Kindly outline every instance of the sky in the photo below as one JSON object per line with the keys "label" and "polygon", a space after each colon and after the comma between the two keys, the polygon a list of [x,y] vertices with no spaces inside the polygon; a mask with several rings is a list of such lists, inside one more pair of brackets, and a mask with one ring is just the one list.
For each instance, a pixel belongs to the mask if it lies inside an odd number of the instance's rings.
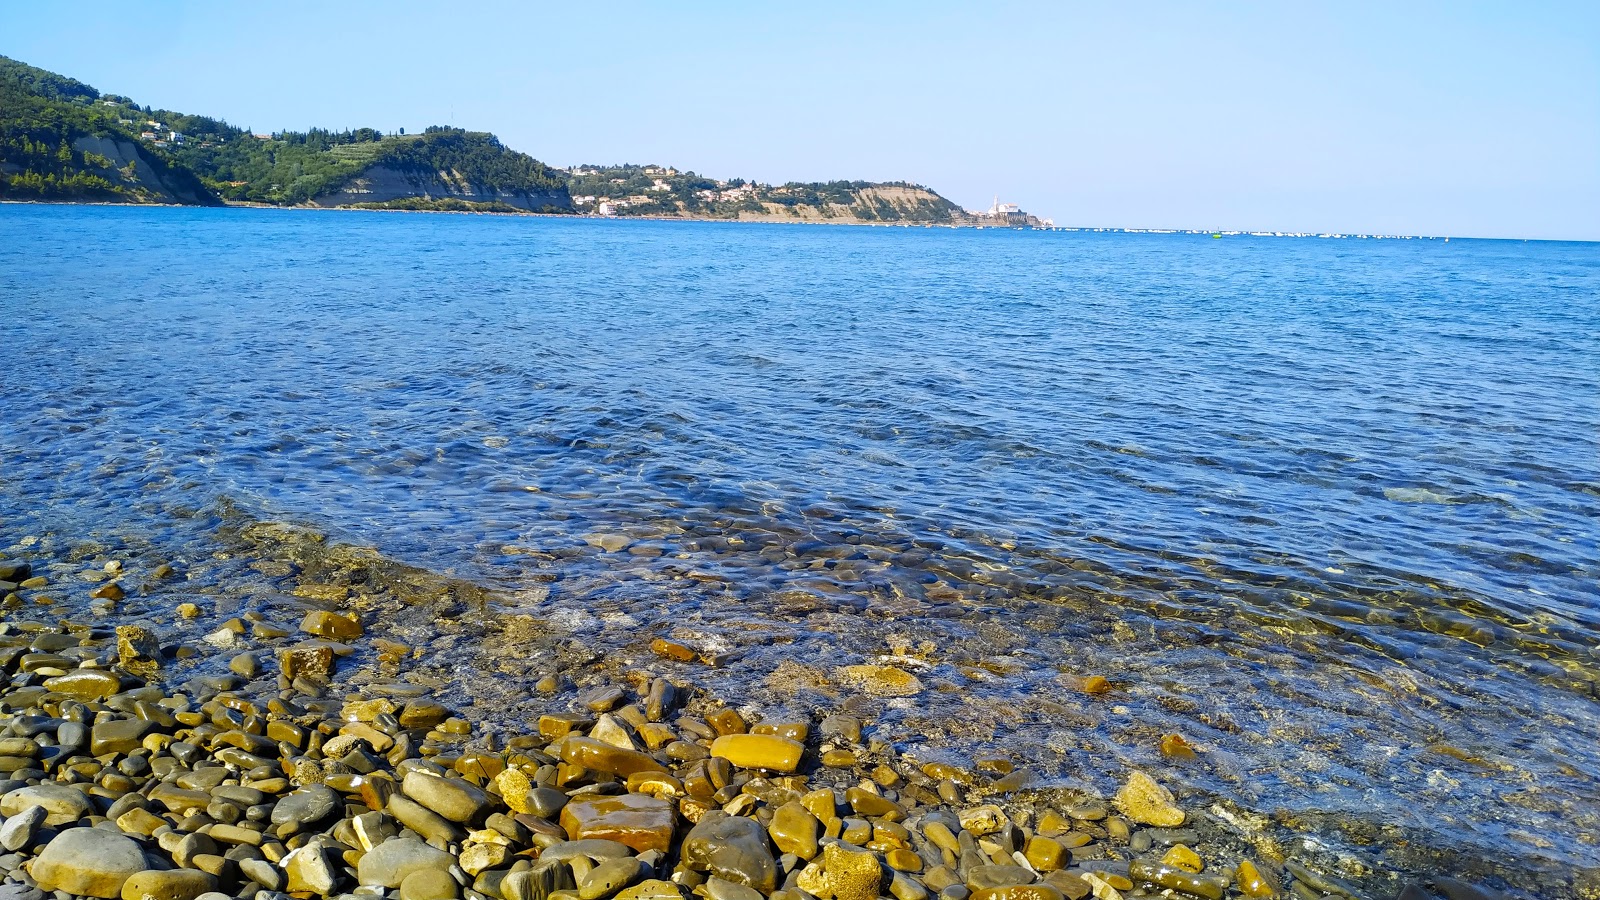
{"label": "sky", "polygon": [[216,116],[257,131],[371,126],[387,131],[443,124],[495,132],[508,145],[552,164],[653,162],[716,177],[767,181],[904,180],[926,184],[967,208],[986,209],[995,196],[1064,225],[1337,232],[1600,240],[1600,2],[1073,3],[1069,2],[538,3],[283,2],[252,4],[0,0],[0,53],[153,106]]}

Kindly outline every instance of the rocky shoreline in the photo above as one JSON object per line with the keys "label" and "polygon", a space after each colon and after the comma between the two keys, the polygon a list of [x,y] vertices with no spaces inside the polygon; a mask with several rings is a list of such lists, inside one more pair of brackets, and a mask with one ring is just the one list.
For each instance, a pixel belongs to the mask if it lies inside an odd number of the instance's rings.
{"label": "rocky shoreline", "polygon": [[[0,563],[0,659],[11,682],[0,699],[0,900],[82,897],[165,900],[398,896],[402,900],[927,900],[1113,900],[1123,897],[1364,899],[1363,889],[1308,866],[1278,842],[1256,836],[1228,808],[1179,802],[1156,772],[1131,771],[1115,796],[1033,788],[1025,762],[995,754],[955,764],[905,758],[858,713],[844,708],[803,721],[725,704],[688,678],[596,667],[582,657],[536,682],[546,710],[515,728],[464,718],[432,680],[407,676],[425,651],[370,633],[382,613],[358,603],[337,565],[306,565],[294,593],[306,603],[298,622],[249,611],[196,639],[167,640],[118,614],[134,582],[121,559],[92,560],[91,587],[53,584],[21,558]],[[1403,887],[1404,899],[1490,900],[1498,891],[1443,877]],[[848,676],[891,697],[910,674],[892,666],[855,666]],[[715,663],[705,650],[658,635],[648,645],[661,663]],[[50,615],[60,593],[87,591],[88,616]],[[197,622],[214,612],[184,601],[166,613],[172,623]],[[180,577],[175,566],[145,563],[147,584]],[[1176,760],[1193,751],[1173,734],[1162,751]],[[1092,677],[1079,686],[1088,694],[1106,689]]]}

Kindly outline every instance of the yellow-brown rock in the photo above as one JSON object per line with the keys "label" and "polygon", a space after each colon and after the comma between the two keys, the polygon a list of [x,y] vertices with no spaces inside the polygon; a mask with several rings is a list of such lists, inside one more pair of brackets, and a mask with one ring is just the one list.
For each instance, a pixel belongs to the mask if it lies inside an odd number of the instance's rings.
{"label": "yellow-brown rock", "polygon": [[727,759],[733,765],[743,768],[756,768],[787,773],[794,772],[798,767],[805,749],[798,742],[776,735],[746,734],[726,734],[716,739],[711,746],[711,756]]}
{"label": "yellow-brown rock", "polygon": [[562,742],[562,759],[571,765],[594,771],[626,777],[640,771],[666,771],[665,767],[652,757],[642,752],[616,747],[604,742],[585,737],[569,736]]}
{"label": "yellow-brown rock", "polygon": [[1032,867],[1041,873],[1063,868],[1067,858],[1066,848],[1059,842],[1047,837],[1035,836],[1027,843],[1025,856]]}
{"label": "yellow-brown rock", "polygon": [[837,842],[826,846],[823,852],[823,864],[828,890],[836,900],[875,900],[879,896],[883,880],[883,869],[875,854],[869,851],[850,848]]}
{"label": "yellow-brown rock", "polygon": [[803,860],[810,860],[818,854],[821,823],[800,801],[793,801],[779,807],[774,813],[769,829],[771,839],[781,853],[792,853]]}
{"label": "yellow-brown rock", "polygon": [[349,641],[361,637],[364,631],[359,621],[354,618],[323,610],[312,610],[307,613],[300,625],[302,631],[321,637],[337,641]]}
{"label": "yellow-brown rock", "polygon": [[864,665],[838,667],[836,674],[841,680],[861,688],[867,692],[884,696],[910,696],[922,692],[923,686],[919,679],[910,673],[892,666]]}
{"label": "yellow-brown rock", "polygon": [[1269,898],[1278,895],[1278,888],[1269,880],[1265,876],[1251,860],[1244,860],[1239,864],[1235,877],[1235,883],[1238,888],[1245,896],[1253,898]]}
{"label": "yellow-brown rock", "polygon": [[1200,873],[1203,869],[1203,861],[1197,853],[1186,845],[1180,843],[1172,846],[1162,857],[1162,862],[1172,865],[1191,873]]}
{"label": "yellow-brown rock", "polygon": [[657,655],[665,658],[683,662],[693,661],[696,657],[696,653],[691,647],[662,638],[656,638],[651,642],[650,649]]}
{"label": "yellow-brown rock", "polygon": [[514,812],[522,814],[538,814],[531,800],[533,785],[529,778],[518,769],[508,768],[498,774],[494,780],[494,784],[507,806]]}
{"label": "yellow-brown rock", "polygon": [[923,861],[919,855],[907,849],[898,848],[890,850],[885,854],[886,860],[890,867],[900,872],[919,872],[923,867]]}
{"label": "yellow-brown rock", "polygon": [[1160,827],[1175,827],[1183,824],[1186,818],[1185,813],[1176,806],[1173,795],[1144,772],[1134,771],[1114,799],[1115,804],[1129,818],[1138,823]]}
{"label": "yellow-brown rock", "polygon": [[561,810],[560,823],[572,841],[594,838],[617,841],[641,853],[651,850],[671,852],[675,813],[672,802],[635,793],[612,796],[581,797],[569,801]]}

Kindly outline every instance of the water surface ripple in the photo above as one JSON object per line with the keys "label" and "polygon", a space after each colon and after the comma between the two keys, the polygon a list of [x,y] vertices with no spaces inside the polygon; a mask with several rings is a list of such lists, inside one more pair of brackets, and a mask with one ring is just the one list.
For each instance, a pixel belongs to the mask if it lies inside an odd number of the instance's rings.
{"label": "water surface ripple", "polygon": [[[1108,786],[1125,765],[1156,765],[1155,736],[1177,730],[1207,752],[1176,778],[1359,844],[1364,828],[1529,867],[1600,867],[1600,752],[1597,748],[1600,248],[1592,244],[1354,240],[800,227],[344,213],[0,206],[0,545],[38,530],[130,533],[197,556],[217,504],[314,526],[406,561],[506,590],[516,604],[604,650],[672,631],[741,650],[725,689],[770,704],[758,675],[787,660],[799,672],[894,652],[938,690],[877,710],[890,734],[927,756],[969,742],[1001,744],[1050,777]],[[1071,679],[1098,672],[1118,681],[1115,703],[1087,706]]]}

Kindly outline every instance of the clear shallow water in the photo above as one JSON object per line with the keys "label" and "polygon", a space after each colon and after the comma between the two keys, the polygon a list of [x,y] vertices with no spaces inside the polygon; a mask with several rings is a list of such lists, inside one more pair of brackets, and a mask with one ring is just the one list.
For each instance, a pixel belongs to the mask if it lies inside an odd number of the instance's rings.
{"label": "clear shallow water", "polygon": [[[695,675],[759,704],[807,704],[789,682],[894,651],[931,689],[873,709],[887,735],[925,756],[998,744],[1052,780],[1108,786],[1127,765],[1160,765],[1155,739],[1176,730],[1206,751],[1172,778],[1273,814],[1289,828],[1343,845],[1398,842],[1493,861],[1502,873],[1600,867],[1600,608],[1595,524],[1600,510],[1600,245],[1471,241],[1347,241],[726,225],[343,213],[3,206],[0,210],[0,547],[42,530],[81,531],[203,559],[222,503],[261,520],[291,520],[505,592],[498,611],[530,613],[586,646],[622,653],[660,632],[735,651],[733,666]],[[459,666],[463,692],[505,710],[520,683]],[[1108,674],[1119,684],[1114,700],[1089,702],[1071,688],[1081,674]]]}

